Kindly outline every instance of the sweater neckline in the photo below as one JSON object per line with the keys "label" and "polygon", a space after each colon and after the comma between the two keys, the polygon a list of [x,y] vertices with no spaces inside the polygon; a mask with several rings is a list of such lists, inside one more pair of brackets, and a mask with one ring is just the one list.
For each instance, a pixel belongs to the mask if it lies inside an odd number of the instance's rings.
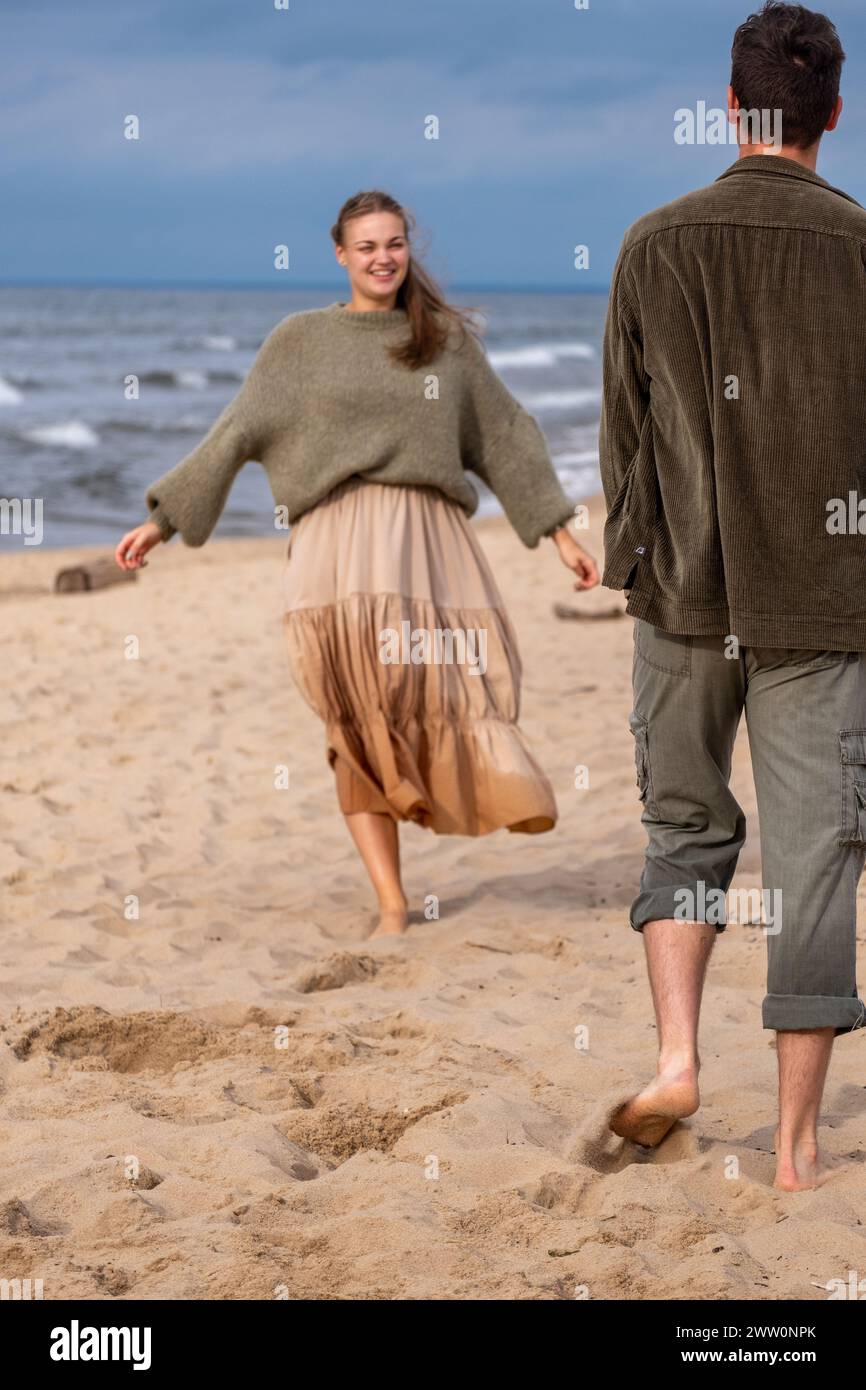
{"label": "sweater neckline", "polygon": [[404,326],[409,318],[405,309],[357,311],[350,309],[345,302],[334,302],[326,311],[337,321],[361,329],[383,330],[398,325]]}

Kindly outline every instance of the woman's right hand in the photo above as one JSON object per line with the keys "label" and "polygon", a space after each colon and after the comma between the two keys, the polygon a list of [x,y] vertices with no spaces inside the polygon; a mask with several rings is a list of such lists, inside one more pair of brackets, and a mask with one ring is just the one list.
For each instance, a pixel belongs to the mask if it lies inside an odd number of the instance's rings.
{"label": "woman's right hand", "polygon": [[567,527],[563,526],[553,533],[552,538],[557,548],[561,560],[577,577],[574,588],[579,591],[587,590],[600,585],[600,577],[596,561],[578,543]]}
{"label": "woman's right hand", "polygon": [[122,570],[135,570],[147,565],[146,554],[163,539],[159,526],[154,522],[145,522],[124,535],[116,548],[115,561]]}

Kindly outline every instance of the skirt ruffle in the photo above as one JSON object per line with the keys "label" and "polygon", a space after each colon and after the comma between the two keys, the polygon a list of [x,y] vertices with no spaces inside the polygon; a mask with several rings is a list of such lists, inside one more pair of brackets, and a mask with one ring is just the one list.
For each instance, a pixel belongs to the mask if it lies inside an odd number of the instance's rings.
{"label": "skirt ruffle", "polygon": [[292,674],[304,698],[325,724],[328,757],[335,772],[340,809],[345,813],[376,810],[429,828],[440,834],[482,835],[501,828],[535,834],[553,828],[557,815],[553,791],[518,726],[521,668],[514,633],[487,562],[462,510],[433,489],[376,484],[359,479],[343,484],[297,523],[291,534],[285,573],[285,628]]}

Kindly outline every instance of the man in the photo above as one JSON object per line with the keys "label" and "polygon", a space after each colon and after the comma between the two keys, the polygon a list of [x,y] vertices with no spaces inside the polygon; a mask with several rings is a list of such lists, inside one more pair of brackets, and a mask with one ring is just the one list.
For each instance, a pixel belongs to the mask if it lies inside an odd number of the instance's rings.
{"label": "man", "polygon": [[[866,1025],[855,979],[855,897],[866,848],[866,557],[866,499],[866,355],[866,211],[815,173],[820,138],[840,117],[839,79],[845,55],[832,22],[802,6],[771,2],[736,30],[728,108],[738,129],[739,157],[715,182],[642,218],[627,231],[615,270],[605,338],[601,462],[607,508],[605,585],[626,590],[635,625],[633,736],[648,848],[630,925],[643,934],[658,1029],[657,1077],[611,1117],[615,1133],[650,1146],[699,1105],[697,1029],[705,970],[716,934],[725,929],[724,900],[745,836],[745,818],[728,786],[734,740],[742,712],[746,714],[761,829],[763,896],[767,904],[768,978],[762,1024],[777,1033],[780,1105],[775,1186],[789,1190],[815,1187],[831,1174],[818,1152],[817,1119],[834,1037]],[[747,112],[765,112],[761,134],[740,118]]]}

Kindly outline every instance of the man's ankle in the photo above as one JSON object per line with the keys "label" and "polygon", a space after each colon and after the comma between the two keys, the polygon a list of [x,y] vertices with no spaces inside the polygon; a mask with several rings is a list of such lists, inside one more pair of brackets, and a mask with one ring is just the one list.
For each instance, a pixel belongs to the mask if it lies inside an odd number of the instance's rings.
{"label": "man's ankle", "polygon": [[796,1153],[806,1158],[817,1157],[819,1146],[817,1135],[814,1129],[803,1130],[799,1132],[795,1131],[786,1133],[780,1127],[778,1133],[778,1150],[783,1153]]}
{"label": "man's ankle", "polygon": [[666,1074],[686,1072],[696,1072],[700,1070],[700,1059],[697,1051],[691,1048],[670,1048],[659,1052],[657,1072]]}

